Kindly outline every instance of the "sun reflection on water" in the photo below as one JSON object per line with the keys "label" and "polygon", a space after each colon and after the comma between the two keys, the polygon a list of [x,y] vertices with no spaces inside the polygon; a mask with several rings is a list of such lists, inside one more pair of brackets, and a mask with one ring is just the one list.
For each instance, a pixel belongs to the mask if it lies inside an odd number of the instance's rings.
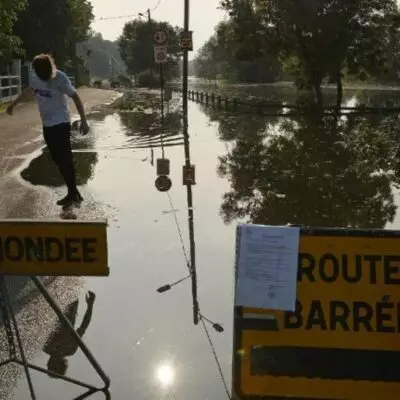
{"label": "sun reflection on water", "polygon": [[168,387],[172,385],[174,381],[175,377],[175,373],[174,369],[171,365],[167,363],[164,363],[159,365],[156,369],[156,376],[157,380],[161,385],[163,387]]}

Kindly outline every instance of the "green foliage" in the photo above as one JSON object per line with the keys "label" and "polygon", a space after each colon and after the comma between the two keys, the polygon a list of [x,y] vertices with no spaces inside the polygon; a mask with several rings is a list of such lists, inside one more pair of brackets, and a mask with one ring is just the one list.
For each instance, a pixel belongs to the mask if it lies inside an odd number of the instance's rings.
{"label": "green foliage", "polygon": [[118,77],[118,81],[119,81],[121,85],[127,88],[131,88],[132,87],[132,83],[131,79],[128,78],[124,75],[119,75]]}
{"label": "green foliage", "polygon": [[256,58],[249,57],[246,47],[238,46],[234,36],[234,25],[231,21],[218,24],[216,28],[215,32],[199,51],[195,61],[195,67],[196,75],[207,80],[212,80],[221,78],[234,82],[274,82],[279,79],[281,67],[277,58],[272,54],[259,54]]}
{"label": "green foliage", "polygon": [[12,57],[21,53],[21,41],[13,32],[13,27],[19,12],[23,10],[26,6],[26,0],[0,0],[0,63],[9,62],[12,58]]}
{"label": "green foliage", "polygon": [[391,34],[399,29],[399,16],[395,0],[265,0],[222,0],[222,6],[229,12],[234,41],[248,59],[257,59],[261,54],[275,53],[294,77],[299,88],[313,88],[316,100],[321,105],[323,101],[321,87],[325,80],[336,81],[340,94],[342,74],[345,69],[349,75],[359,78],[375,76],[384,68],[388,61],[389,47]]}
{"label": "green foliage", "polygon": [[121,56],[127,66],[128,73],[135,76],[141,72],[148,70],[156,70],[157,66],[154,61],[153,38],[155,31],[161,29],[167,32],[168,36],[168,55],[169,59],[164,68],[166,77],[169,78],[177,76],[179,69],[178,67],[181,54],[179,43],[179,28],[171,26],[169,23],[152,21],[150,23],[137,19],[125,24],[123,32],[118,41],[118,45]]}
{"label": "green foliage", "polygon": [[107,79],[113,74],[116,75],[122,75],[126,74],[126,66],[120,56],[117,44],[118,43],[103,39],[101,33],[94,33],[89,39],[77,45],[77,52],[78,56],[84,59],[86,67],[88,68],[92,77]]}
{"label": "green foliage", "polygon": [[137,86],[142,87],[155,88],[160,86],[160,79],[159,75],[154,73],[155,72],[149,69],[141,72],[137,75]]}
{"label": "green foliage", "polygon": [[88,0],[28,0],[28,4],[25,10],[20,13],[14,28],[14,33],[22,40],[27,59],[32,59],[35,55],[45,52],[52,54],[60,67],[71,67],[75,68],[76,60],[76,54],[75,49],[76,43],[86,39],[90,32],[90,25],[93,19],[92,6]]}

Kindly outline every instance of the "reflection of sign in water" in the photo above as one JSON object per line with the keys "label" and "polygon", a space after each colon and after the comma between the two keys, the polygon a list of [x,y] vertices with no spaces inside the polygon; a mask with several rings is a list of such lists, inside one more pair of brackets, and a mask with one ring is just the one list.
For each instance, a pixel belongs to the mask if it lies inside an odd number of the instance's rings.
{"label": "reflection of sign in water", "polygon": [[168,192],[172,185],[172,181],[171,180],[168,176],[165,176],[161,175],[163,176],[158,176],[156,180],[155,181],[155,185],[158,191],[163,192]]}
{"label": "reflection of sign in water", "polygon": [[190,165],[188,168],[185,164],[182,168],[182,177],[183,185],[194,185],[196,184],[195,179],[195,167],[194,165]]}
{"label": "reflection of sign in water", "polygon": [[0,273],[11,275],[41,275],[58,276],[62,275],[91,276],[107,276],[109,272],[108,266],[106,221],[93,221],[89,222],[73,221],[11,220],[1,220],[0,225]]}
{"label": "reflection of sign in water", "polygon": [[316,230],[301,230],[296,312],[281,312],[236,307],[235,320],[234,392],[240,397],[255,398],[265,396],[351,400],[366,399],[397,399],[400,391],[400,369],[394,368],[400,356],[400,232],[385,231]]}

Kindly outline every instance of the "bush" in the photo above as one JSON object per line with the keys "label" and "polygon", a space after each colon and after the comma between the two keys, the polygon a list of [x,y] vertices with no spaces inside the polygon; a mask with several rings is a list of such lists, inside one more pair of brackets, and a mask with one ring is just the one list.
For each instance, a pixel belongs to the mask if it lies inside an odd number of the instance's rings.
{"label": "bush", "polygon": [[139,87],[156,88],[160,86],[160,80],[159,75],[155,73],[156,72],[150,70],[146,70],[138,74],[137,79],[137,84]]}
{"label": "bush", "polygon": [[119,88],[120,86],[120,81],[117,79],[113,79],[110,84],[111,88]]}
{"label": "bush", "polygon": [[127,77],[123,75],[120,75],[118,78],[119,81],[121,85],[128,88],[132,88],[132,81]]}
{"label": "bush", "polygon": [[102,86],[102,81],[100,80],[95,80],[93,83],[93,87],[97,88],[101,88]]}

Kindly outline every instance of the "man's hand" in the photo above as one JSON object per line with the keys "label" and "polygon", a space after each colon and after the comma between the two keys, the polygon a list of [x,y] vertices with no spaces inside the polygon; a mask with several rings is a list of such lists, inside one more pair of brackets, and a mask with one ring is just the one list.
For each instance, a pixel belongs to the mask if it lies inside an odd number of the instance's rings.
{"label": "man's hand", "polygon": [[8,115],[13,115],[14,108],[14,104],[12,103],[7,107],[6,111]]}
{"label": "man's hand", "polygon": [[94,304],[95,298],[96,297],[94,292],[90,291],[88,291],[88,293],[86,295],[86,301],[89,306],[92,306]]}
{"label": "man's hand", "polygon": [[90,129],[86,119],[85,119],[81,121],[80,127],[80,131],[82,135],[87,135]]}

